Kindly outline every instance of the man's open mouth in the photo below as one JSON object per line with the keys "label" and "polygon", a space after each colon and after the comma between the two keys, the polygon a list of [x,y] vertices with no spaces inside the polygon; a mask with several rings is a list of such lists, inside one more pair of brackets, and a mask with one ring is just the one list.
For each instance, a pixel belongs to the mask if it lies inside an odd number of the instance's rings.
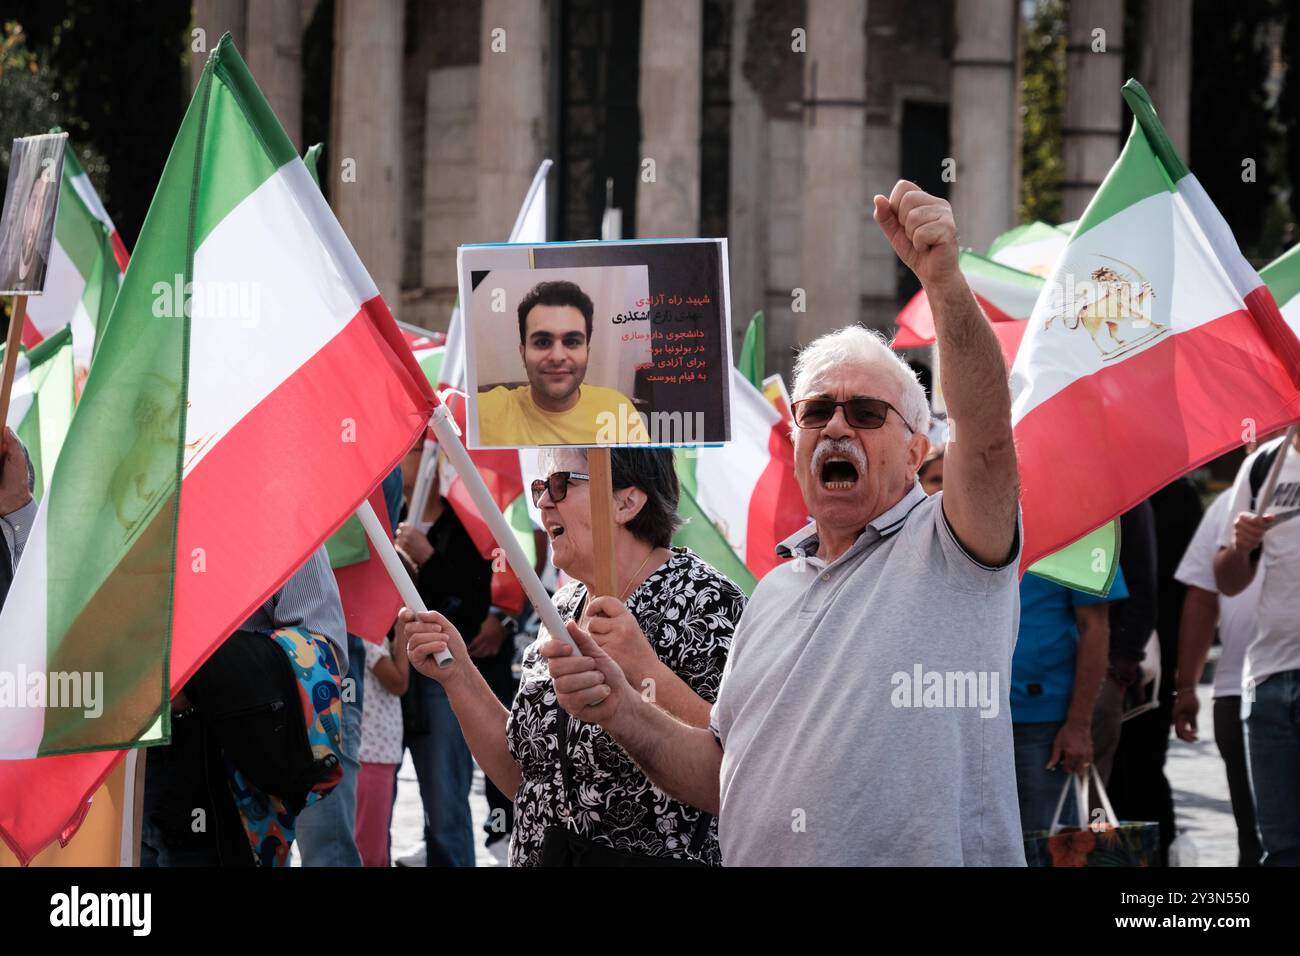
{"label": "man's open mouth", "polygon": [[553,540],[565,534],[565,527],[557,523],[553,523],[547,526],[547,532]]}
{"label": "man's open mouth", "polygon": [[855,485],[859,477],[858,469],[853,463],[844,458],[832,457],[825,461],[821,468],[820,477],[823,486],[830,490],[849,490]]}

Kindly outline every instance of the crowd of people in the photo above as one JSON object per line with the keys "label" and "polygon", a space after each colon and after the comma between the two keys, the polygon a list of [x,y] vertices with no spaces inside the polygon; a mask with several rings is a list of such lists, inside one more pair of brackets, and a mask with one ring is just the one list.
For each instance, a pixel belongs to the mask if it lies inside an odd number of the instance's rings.
{"label": "crowd of people", "polygon": [[[1171,729],[1188,742],[1198,735],[1198,693],[1217,633],[1213,720],[1230,787],[1242,866],[1300,864],[1300,523],[1279,521],[1300,504],[1300,440],[1282,462],[1270,508],[1258,500],[1283,439],[1262,442],[1203,515],[1196,487],[1181,478],[1122,516],[1119,567],[1104,596],[1021,573],[1017,466],[1003,353],[958,267],[957,230],[947,203],[904,182],[874,199],[875,221],[925,289],[934,312],[945,400],[961,440],[932,444],[930,403],[916,376],[880,337],[854,324],[812,341],[799,355],[791,389],[795,469],[811,521],[777,549],[785,558],[750,595],[691,551],[672,546],[681,496],[671,449],[611,449],[616,594],[597,594],[587,454],[577,447],[545,451],[530,490],[563,585],[553,594],[568,640],[491,605],[492,568],[436,487],[422,513],[409,513],[419,448],[383,484],[397,547],[429,612],[403,611],[383,644],[349,636],[324,548],[315,554],[175,693],[171,744],[148,750],[142,862],[156,866],[282,863],[295,840],[304,865],[474,865],[476,840],[468,801],[475,762],[484,771],[490,812],[482,839],[516,865],[1023,865],[1025,836],[1090,818],[1093,807],[1074,807],[1070,776],[1100,779],[1120,819],[1158,822],[1162,863],[1178,835],[1164,763]],[[7,430],[0,465],[0,602],[35,514],[22,444]],[[341,688],[335,742],[302,744],[298,675],[268,633]],[[409,750],[424,809],[424,851],[395,862],[390,839],[398,770]]]}

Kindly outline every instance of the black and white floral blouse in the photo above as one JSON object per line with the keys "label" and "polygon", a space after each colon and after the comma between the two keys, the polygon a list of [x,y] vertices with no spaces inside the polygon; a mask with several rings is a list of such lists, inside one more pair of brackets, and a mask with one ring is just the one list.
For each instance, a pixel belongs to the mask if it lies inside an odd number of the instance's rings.
{"label": "black and white floral blouse", "polygon": [[[538,639],[524,651],[521,684],[507,723],[508,746],[523,775],[515,801],[515,818],[510,850],[511,866],[538,865],[545,828],[559,824],[582,836],[621,851],[647,856],[686,858],[712,865],[721,865],[716,820],[711,820],[698,856],[688,851],[701,811],[672,799],[650,782],[602,727],[570,717],[558,706],[547,664],[537,650],[550,636],[543,627]],[[663,663],[706,701],[714,703],[735,626],[744,607],[745,595],[734,583],[686,548],[675,548],[669,560],[651,575],[628,597],[627,605]],[[587,589],[574,581],[554,595],[559,615],[568,621],[583,604]],[[568,748],[573,788],[565,793],[557,737],[558,720],[567,720]]]}

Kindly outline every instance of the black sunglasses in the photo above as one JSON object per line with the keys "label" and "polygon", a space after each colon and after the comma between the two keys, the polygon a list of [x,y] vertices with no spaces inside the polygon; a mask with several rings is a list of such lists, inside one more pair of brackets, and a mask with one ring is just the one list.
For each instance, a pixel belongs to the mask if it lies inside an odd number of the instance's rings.
{"label": "black sunglasses", "polygon": [[791,408],[797,427],[808,429],[825,427],[834,416],[837,408],[843,408],[848,426],[859,429],[877,429],[883,426],[890,410],[897,415],[909,432],[915,431],[900,412],[886,401],[875,398],[859,397],[840,402],[825,398],[808,398],[793,402]]}
{"label": "black sunglasses", "polygon": [[549,491],[550,497],[553,503],[558,503],[564,500],[567,495],[569,481],[585,481],[591,479],[588,474],[570,471],[559,471],[551,474],[545,479],[536,479],[530,485],[532,501],[535,507],[539,505],[542,494]]}

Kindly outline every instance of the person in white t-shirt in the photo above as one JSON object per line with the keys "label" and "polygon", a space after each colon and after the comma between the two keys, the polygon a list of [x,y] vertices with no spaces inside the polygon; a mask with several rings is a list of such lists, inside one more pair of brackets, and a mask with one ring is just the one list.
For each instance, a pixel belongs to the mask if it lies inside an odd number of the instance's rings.
{"label": "person in white t-shirt", "polygon": [[[1279,438],[1245,458],[1231,492],[1230,521],[1223,529],[1215,562],[1215,579],[1222,595],[1240,595],[1256,576],[1261,577],[1257,633],[1247,648],[1243,668],[1243,718],[1250,775],[1265,865],[1300,865],[1300,522],[1290,520],[1300,508],[1300,436],[1295,435],[1288,450]],[[1284,456],[1273,499],[1263,515],[1256,512],[1267,469],[1255,466],[1262,456]]]}
{"label": "person in white t-shirt", "polygon": [[1222,530],[1229,523],[1232,493],[1225,489],[1207,509],[1174,575],[1186,588],[1179,632],[1178,662],[1173,717],[1176,735],[1187,743],[1197,741],[1199,701],[1196,694],[1215,633],[1216,622],[1222,651],[1214,669],[1213,704],[1213,736],[1226,768],[1232,809],[1238,830],[1238,866],[1258,866],[1261,853],[1247,767],[1241,718],[1242,670],[1246,649],[1258,628],[1258,599],[1264,576],[1256,574],[1244,592],[1232,597],[1220,596],[1214,576],[1214,560]]}

